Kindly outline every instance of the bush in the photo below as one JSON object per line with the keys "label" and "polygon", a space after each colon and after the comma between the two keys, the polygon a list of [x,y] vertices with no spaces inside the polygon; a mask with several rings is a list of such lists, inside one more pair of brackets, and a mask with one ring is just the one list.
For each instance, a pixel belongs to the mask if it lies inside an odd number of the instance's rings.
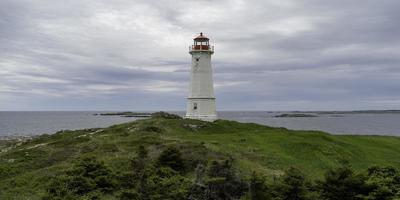
{"label": "bush", "polygon": [[149,132],[161,133],[163,130],[161,128],[154,126],[147,126],[142,129],[140,130],[144,131]]}
{"label": "bush", "polygon": [[208,199],[238,199],[243,196],[248,189],[247,184],[243,181],[241,179],[236,173],[234,169],[232,164],[232,160],[229,159],[222,162],[213,161],[209,169],[208,173],[209,177],[205,184],[207,188],[206,193],[209,194]]}
{"label": "bush", "polygon": [[76,199],[75,191],[71,188],[70,184],[72,180],[71,181],[71,177],[63,175],[59,176],[54,177],[48,186],[47,190],[47,194],[43,197],[43,200],[72,200]]}
{"label": "bush", "polygon": [[275,195],[279,198],[277,199],[290,200],[305,200],[306,198],[307,191],[305,178],[303,174],[299,169],[291,167],[286,171],[284,176],[282,177],[281,178],[280,182],[274,186],[275,188]]}
{"label": "bush", "polygon": [[266,200],[271,198],[269,193],[269,189],[266,182],[266,178],[264,176],[257,174],[254,172],[253,172],[251,177],[249,185],[250,185],[249,190],[249,199],[252,200]]}
{"label": "bush", "polygon": [[368,169],[368,178],[367,183],[372,186],[372,191],[369,195],[369,199],[378,200],[400,199],[400,172],[398,169],[391,167],[372,167]]}
{"label": "bush", "polygon": [[7,165],[2,166],[4,165],[0,165],[0,178],[3,179],[7,178],[11,176],[17,172],[17,170],[13,167],[6,164]]}
{"label": "bush", "polygon": [[366,197],[369,192],[369,188],[366,182],[367,178],[361,174],[356,174],[351,168],[348,164],[344,164],[344,165],[336,169],[328,170],[323,181],[318,181],[318,186],[320,190],[320,194],[322,199],[331,200],[353,200],[362,199]]}
{"label": "bush", "polygon": [[156,112],[151,114],[152,119],[153,118],[157,118],[172,119],[181,119],[183,118],[178,115],[165,112],[161,112],[163,111],[159,112]]}
{"label": "bush", "polygon": [[174,170],[176,171],[183,172],[185,171],[184,160],[182,159],[182,155],[180,151],[175,147],[169,147],[161,153],[158,159],[157,164],[160,166],[164,166],[169,167]]}
{"label": "bush", "polygon": [[93,182],[96,188],[106,192],[108,191],[112,191],[115,185],[115,178],[110,169],[103,164],[105,163],[97,161],[95,158],[91,157],[89,158],[85,158],[79,162],[73,170],[69,172],[69,174],[83,181],[83,179],[87,179],[88,182]]}
{"label": "bush", "polygon": [[65,199],[65,197],[70,197],[73,199],[74,196],[80,196],[85,195],[92,196],[94,197],[90,199],[95,199],[94,193],[98,193],[100,191],[105,193],[112,192],[116,188],[117,184],[116,177],[112,174],[111,170],[106,167],[103,163],[98,161],[94,158],[84,158],[77,163],[71,171],[67,171],[65,175],[60,175],[53,178],[49,185],[47,189],[47,194],[45,198],[50,199]]}
{"label": "bush", "polygon": [[119,196],[120,200],[128,200],[139,199],[139,195],[136,190],[124,190],[124,192],[123,190]]}
{"label": "bush", "polygon": [[150,199],[155,200],[174,200],[185,199],[188,195],[189,190],[191,182],[187,177],[182,176],[175,171],[168,167],[160,167],[153,172],[155,172],[148,177],[146,186],[146,192],[148,192]]}

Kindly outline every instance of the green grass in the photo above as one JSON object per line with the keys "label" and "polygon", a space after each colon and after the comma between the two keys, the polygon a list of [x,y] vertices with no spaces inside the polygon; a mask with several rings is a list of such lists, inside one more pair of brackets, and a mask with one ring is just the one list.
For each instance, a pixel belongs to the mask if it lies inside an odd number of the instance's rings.
{"label": "green grass", "polygon": [[317,131],[295,131],[282,128],[273,128],[251,123],[241,123],[233,121],[219,120],[212,123],[195,120],[151,118],[113,126],[103,129],[91,129],[59,132],[52,135],[46,135],[18,144],[18,142],[0,142],[0,199],[39,199],[44,194],[49,178],[71,168],[78,158],[89,156],[94,156],[116,171],[127,171],[129,164],[129,160],[135,156],[135,152],[140,144],[146,146],[152,158],[156,158],[166,146],[173,145],[180,149],[187,160],[193,159],[193,168],[200,161],[218,160],[230,157],[234,158],[236,165],[244,175],[257,171],[271,177],[282,174],[283,170],[293,166],[299,168],[309,177],[314,179],[321,178],[325,170],[338,166],[342,160],[348,160],[356,170],[364,170],[373,165],[400,167],[400,138],[385,136],[355,136],[351,135],[339,136]]}

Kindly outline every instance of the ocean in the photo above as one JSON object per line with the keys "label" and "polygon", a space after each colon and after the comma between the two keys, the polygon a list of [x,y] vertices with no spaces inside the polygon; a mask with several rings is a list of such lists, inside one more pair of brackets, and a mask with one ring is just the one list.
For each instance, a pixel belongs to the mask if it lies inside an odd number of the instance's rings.
{"label": "ocean", "polygon": [[[319,117],[273,117],[280,114],[289,112],[246,111],[223,111],[218,113],[219,118],[224,119],[235,120],[243,122],[252,122],[275,127],[284,127],[289,129],[302,130],[318,130],[327,132],[333,134],[374,135],[381,135],[400,136],[400,113],[339,113],[322,113],[314,114]],[[23,112],[10,112],[0,111],[0,138],[5,138],[19,136],[29,136],[54,133],[61,130],[72,130],[88,128],[105,127],[115,124],[127,122],[136,120],[138,118],[130,118],[118,116],[107,116],[93,115],[99,113],[105,113],[102,111],[53,111],[39,112],[35,111]],[[170,112],[183,116],[185,112]]]}

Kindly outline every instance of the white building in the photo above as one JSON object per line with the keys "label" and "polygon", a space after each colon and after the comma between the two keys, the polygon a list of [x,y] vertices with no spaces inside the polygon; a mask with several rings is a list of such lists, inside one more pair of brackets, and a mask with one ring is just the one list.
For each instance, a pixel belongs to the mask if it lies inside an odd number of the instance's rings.
{"label": "white building", "polygon": [[217,119],[214,91],[213,84],[213,79],[211,63],[211,56],[214,52],[214,47],[209,45],[209,39],[201,33],[198,37],[194,38],[194,44],[189,48],[189,52],[192,56],[191,67],[191,79],[190,83],[188,101],[187,100],[186,118],[198,119],[208,121],[213,121]]}

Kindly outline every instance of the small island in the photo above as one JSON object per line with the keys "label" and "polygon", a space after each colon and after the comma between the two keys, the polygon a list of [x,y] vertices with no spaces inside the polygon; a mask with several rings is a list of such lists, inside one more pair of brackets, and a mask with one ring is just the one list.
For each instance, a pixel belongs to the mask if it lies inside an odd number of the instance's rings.
{"label": "small island", "polygon": [[125,112],[121,112],[105,113],[97,113],[93,115],[109,116],[113,116],[130,117],[151,117],[151,114],[153,113],[143,112],[132,112],[129,111]]}
{"label": "small island", "polygon": [[321,114],[400,114],[400,110],[356,110],[352,111],[317,111],[314,113]]}
{"label": "small island", "polygon": [[299,113],[286,113],[284,114],[276,115],[273,117],[278,118],[289,118],[304,117],[318,117],[318,115],[309,114]]}

